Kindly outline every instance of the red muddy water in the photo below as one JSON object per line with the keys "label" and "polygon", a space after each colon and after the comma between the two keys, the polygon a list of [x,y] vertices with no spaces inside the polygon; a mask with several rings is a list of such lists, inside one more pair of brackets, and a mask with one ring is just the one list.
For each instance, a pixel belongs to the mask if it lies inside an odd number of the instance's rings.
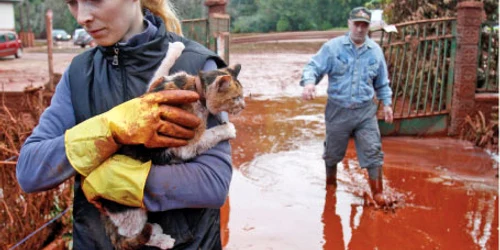
{"label": "red muddy water", "polygon": [[324,166],[321,157],[324,126],[323,117],[324,97],[312,103],[305,103],[296,98],[275,98],[274,101],[249,99],[247,108],[241,116],[232,118],[238,128],[238,138],[232,142],[235,170],[230,193],[226,249],[498,249],[498,181],[496,177],[498,164],[488,153],[473,147],[469,143],[446,138],[429,139],[405,137],[383,137],[383,149],[385,153],[384,177],[387,191],[402,198],[405,202],[393,213],[385,213],[363,205],[362,193],[369,191],[365,172],[359,168],[352,140],[349,146],[346,158],[339,168],[339,185],[337,189],[329,188],[325,190]]}
{"label": "red muddy water", "polygon": [[225,249],[498,249],[498,156],[474,147],[468,142],[447,138],[383,137],[383,149],[385,153],[384,177],[386,192],[399,197],[403,201],[395,212],[386,212],[363,206],[362,194],[369,191],[366,172],[359,168],[353,142],[350,142],[346,157],[339,167],[339,184],[337,188],[325,188],[324,164],[321,158],[324,132],[325,79],[318,88],[319,98],[312,102],[305,102],[299,99],[301,89],[298,85],[302,68],[311,55],[303,54],[244,54],[232,56],[232,62],[244,62],[240,80],[247,90],[247,107],[240,116],[231,117],[238,130],[237,138],[231,142],[233,147],[233,161],[235,168],[229,199],[222,213],[223,234]]}

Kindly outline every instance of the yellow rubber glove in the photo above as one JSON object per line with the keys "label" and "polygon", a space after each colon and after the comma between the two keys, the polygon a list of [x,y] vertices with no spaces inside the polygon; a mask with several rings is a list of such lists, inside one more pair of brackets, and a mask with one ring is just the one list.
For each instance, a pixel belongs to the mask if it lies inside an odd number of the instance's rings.
{"label": "yellow rubber glove", "polygon": [[85,121],[66,131],[65,136],[65,147],[67,158],[75,170],[85,177],[98,166],[117,151],[122,144],[132,145],[143,144],[147,147],[176,147],[186,145],[188,140],[194,136],[194,130],[200,123],[200,119],[194,115],[184,110],[170,105],[179,105],[194,102],[200,97],[194,91],[175,90],[168,90],[159,92],[149,93],[121,104],[106,112]]}
{"label": "yellow rubber glove", "polygon": [[121,204],[136,207],[144,207],[143,198],[144,190],[147,177],[151,168],[151,161],[144,163],[127,156],[115,154],[93,171],[83,180],[82,189],[88,201],[92,203],[101,198],[117,202]]}

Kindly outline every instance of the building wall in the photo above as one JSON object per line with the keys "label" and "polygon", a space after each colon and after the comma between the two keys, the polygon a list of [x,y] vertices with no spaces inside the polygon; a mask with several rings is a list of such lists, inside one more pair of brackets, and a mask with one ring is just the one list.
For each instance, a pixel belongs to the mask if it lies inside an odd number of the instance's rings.
{"label": "building wall", "polygon": [[0,30],[14,30],[15,28],[14,7],[14,3],[6,2],[0,2]]}

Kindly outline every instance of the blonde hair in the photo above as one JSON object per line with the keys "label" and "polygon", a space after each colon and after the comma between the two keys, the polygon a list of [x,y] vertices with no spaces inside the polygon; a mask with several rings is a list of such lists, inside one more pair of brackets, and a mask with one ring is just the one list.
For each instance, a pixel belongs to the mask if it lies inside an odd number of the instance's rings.
{"label": "blonde hair", "polygon": [[181,22],[178,18],[172,5],[169,0],[141,0],[141,7],[147,9],[155,15],[159,16],[164,21],[167,31],[175,33],[182,36]]}

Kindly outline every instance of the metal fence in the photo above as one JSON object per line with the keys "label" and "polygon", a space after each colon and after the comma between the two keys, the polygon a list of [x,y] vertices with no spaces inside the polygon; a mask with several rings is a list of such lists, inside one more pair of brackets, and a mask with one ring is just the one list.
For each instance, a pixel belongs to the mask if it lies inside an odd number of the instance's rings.
{"label": "metal fence", "polygon": [[388,67],[391,87],[394,93],[393,98],[393,109],[396,118],[419,117],[450,113],[454,75],[454,65],[456,46],[456,18],[441,18],[435,19],[409,22],[396,25],[398,32],[387,32],[383,30],[372,31],[372,37],[379,37],[379,43],[384,52]]}
{"label": "metal fence", "polygon": [[182,21],[182,27],[184,35],[188,38],[198,42],[218,54],[227,63],[229,63],[229,45],[230,19],[229,15],[223,14],[212,14],[209,18],[203,19],[191,19]]}
{"label": "metal fence", "polygon": [[[68,180],[57,188],[42,192],[26,194],[20,187],[16,178],[16,162],[21,146],[30,134],[37,123],[42,112],[48,105],[52,96],[51,92],[38,88],[23,92],[4,92],[0,98],[4,106],[0,111],[0,250],[14,249],[18,250],[31,249],[40,249],[52,239],[66,233],[71,230],[71,213],[69,213],[72,202],[73,192],[73,179]],[[59,218],[64,215],[62,219]]]}
{"label": "metal fence", "polygon": [[498,88],[499,82],[498,75],[499,67],[498,60],[499,44],[498,40],[499,38],[498,23],[488,22],[484,22],[481,26],[478,48],[478,62],[477,81],[477,85],[476,92],[498,92]]}
{"label": "metal fence", "polygon": [[208,19],[204,19],[203,18],[199,19],[193,19],[183,20],[182,23],[182,29],[184,36],[201,44],[207,47],[209,43],[208,38]]}

